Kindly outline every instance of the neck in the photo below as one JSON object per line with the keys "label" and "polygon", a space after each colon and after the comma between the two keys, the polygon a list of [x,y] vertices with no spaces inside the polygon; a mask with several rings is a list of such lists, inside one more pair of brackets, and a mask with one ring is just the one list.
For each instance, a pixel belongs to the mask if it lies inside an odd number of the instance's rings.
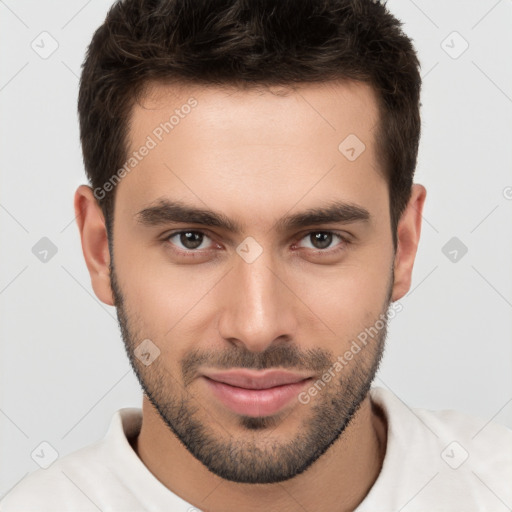
{"label": "neck", "polygon": [[131,440],[134,450],[152,474],[165,486],[186,501],[206,512],[223,512],[243,510],[247,512],[260,511],[264,508],[268,512],[287,512],[307,510],[330,510],[338,512],[353,510],[360,504],[373,485],[379,474],[384,457],[387,438],[387,429],[384,413],[372,403],[368,395],[339,439],[313,464],[304,472],[286,481],[273,484],[241,484],[225,480],[210,472],[206,467],[190,454],[163,421],[145,395],[143,401],[143,421],[139,436]]}

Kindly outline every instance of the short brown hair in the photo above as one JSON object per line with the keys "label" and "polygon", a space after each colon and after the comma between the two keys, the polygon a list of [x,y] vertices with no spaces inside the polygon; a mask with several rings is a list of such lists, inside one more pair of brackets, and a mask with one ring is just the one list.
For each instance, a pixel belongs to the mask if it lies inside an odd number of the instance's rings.
{"label": "short brown hair", "polygon": [[[395,249],[397,224],[410,198],[420,136],[420,66],[412,41],[401,31],[401,22],[390,13],[384,3],[376,0],[119,0],[111,7],[104,22],[96,31],[88,48],[81,75],[78,104],[81,142],[86,173],[93,188],[102,187],[125,162],[127,153],[128,123],[133,106],[148,85],[154,81],[216,85],[265,86],[288,85],[344,79],[361,81],[370,84],[377,94],[380,115],[376,135],[377,152],[382,158],[382,169],[388,181],[391,224]],[[99,200],[109,230],[112,221],[115,188]]]}

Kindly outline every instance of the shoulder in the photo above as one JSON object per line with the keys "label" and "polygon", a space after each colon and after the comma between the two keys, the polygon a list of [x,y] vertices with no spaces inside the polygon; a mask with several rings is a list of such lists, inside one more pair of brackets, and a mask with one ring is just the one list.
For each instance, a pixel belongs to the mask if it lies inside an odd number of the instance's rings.
{"label": "shoulder", "polygon": [[117,411],[112,417],[108,433],[104,438],[98,441],[59,458],[46,469],[41,468],[30,473],[11,489],[0,502],[0,512],[37,512],[73,510],[97,512],[103,500],[102,489],[114,491],[120,485],[115,470],[111,465],[123,449],[123,444],[128,442],[125,436],[127,431],[137,426],[140,415],[140,409],[125,408]]}
{"label": "shoulder", "polygon": [[477,511],[505,509],[503,504],[512,504],[512,430],[493,421],[453,410],[431,410],[423,408],[411,407],[390,391],[383,388],[373,387],[370,393],[372,401],[382,410],[388,425],[387,449],[380,475],[360,510],[367,510],[366,506],[378,503],[390,503],[391,508],[399,509],[407,504],[407,510],[434,510],[439,511],[468,510]]}
{"label": "shoulder", "polygon": [[101,442],[97,442],[76,451],[56,460],[48,469],[37,469],[29,474],[9,491],[0,503],[0,512],[29,511],[65,510],[69,503],[74,505],[79,510],[88,511],[97,509],[88,496],[87,489],[83,489],[83,482],[87,480],[86,475],[94,475],[94,481],[105,480],[108,476],[108,470],[101,462],[102,458],[102,451]]}

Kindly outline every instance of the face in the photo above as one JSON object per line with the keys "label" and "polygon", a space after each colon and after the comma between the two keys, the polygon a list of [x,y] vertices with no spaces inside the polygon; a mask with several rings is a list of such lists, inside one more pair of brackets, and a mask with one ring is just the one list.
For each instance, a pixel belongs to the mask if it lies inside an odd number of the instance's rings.
{"label": "face", "polygon": [[[165,423],[193,455],[218,476],[237,482],[264,483],[283,481],[307,469],[339,437],[366,396],[380,360],[386,335],[386,315],[392,296],[394,254],[389,213],[388,189],[375,150],[375,132],[378,116],[376,100],[371,88],[361,83],[321,84],[285,91],[239,91],[205,87],[183,88],[154,86],[132,113],[129,154],[138,151],[137,162],[116,187],[111,263],[112,289],[127,353],[143,389]],[[236,395],[230,385],[212,380],[220,372],[239,370],[262,373],[281,369],[300,377],[295,383]],[[361,342],[370,327],[379,332]],[[353,358],[343,356],[352,349]]]}

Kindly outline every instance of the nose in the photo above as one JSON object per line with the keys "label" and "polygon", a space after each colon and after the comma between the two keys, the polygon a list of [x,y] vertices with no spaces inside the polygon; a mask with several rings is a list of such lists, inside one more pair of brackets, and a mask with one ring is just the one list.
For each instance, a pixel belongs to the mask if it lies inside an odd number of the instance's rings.
{"label": "nose", "polygon": [[271,346],[285,342],[296,337],[297,321],[296,300],[293,293],[288,286],[286,276],[282,266],[275,265],[271,256],[264,251],[255,261],[248,263],[241,258],[235,257],[234,267],[229,273],[223,283],[220,318],[218,323],[220,335],[226,340],[237,345],[244,345],[246,349],[255,352],[262,352]]}

